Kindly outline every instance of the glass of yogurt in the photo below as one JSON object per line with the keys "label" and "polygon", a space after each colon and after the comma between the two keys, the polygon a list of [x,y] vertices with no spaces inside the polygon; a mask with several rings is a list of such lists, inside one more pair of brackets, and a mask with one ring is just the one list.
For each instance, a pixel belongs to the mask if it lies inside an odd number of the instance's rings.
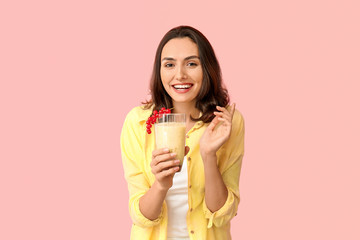
{"label": "glass of yogurt", "polygon": [[186,128],[185,113],[172,113],[168,114],[161,114],[157,120],[155,124],[155,144],[156,149],[164,148],[168,148],[172,152],[176,152],[176,159],[180,159],[180,164],[178,172],[180,172],[182,167],[185,151],[185,142]]}

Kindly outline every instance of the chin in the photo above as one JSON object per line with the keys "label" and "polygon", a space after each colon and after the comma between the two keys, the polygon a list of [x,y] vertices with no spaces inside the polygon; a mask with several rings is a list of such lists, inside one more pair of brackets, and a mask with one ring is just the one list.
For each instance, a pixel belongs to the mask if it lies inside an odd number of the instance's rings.
{"label": "chin", "polygon": [[176,98],[172,98],[173,102],[180,103],[189,103],[194,102],[195,99],[194,98],[190,99]]}

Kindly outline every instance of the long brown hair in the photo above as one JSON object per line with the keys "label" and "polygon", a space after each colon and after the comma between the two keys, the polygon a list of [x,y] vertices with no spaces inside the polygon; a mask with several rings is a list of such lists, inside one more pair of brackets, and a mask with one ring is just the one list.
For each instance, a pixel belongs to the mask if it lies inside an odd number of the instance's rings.
{"label": "long brown hair", "polygon": [[227,106],[230,100],[227,90],[223,84],[220,66],[213,49],[210,43],[207,39],[201,32],[194,28],[189,26],[179,26],[172,29],[166,33],[160,42],[156,52],[150,84],[151,98],[149,101],[143,102],[145,110],[153,107],[154,110],[159,110],[163,107],[168,108],[172,108],[173,106],[171,97],[166,91],[162,83],[160,75],[161,61],[161,55],[163,48],[168,41],[174,38],[181,38],[188,37],[198,46],[199,56],[203,72],[203,79],[201,89],[196,99],[196,103],[195,107],[203,114],[200,118],[194,118],[191,116],[191,120],[198,121],[200,120],[206,123],[210,122],[215,117],[213,113],[216,109],[216,106],[220,106],[224,107]]}

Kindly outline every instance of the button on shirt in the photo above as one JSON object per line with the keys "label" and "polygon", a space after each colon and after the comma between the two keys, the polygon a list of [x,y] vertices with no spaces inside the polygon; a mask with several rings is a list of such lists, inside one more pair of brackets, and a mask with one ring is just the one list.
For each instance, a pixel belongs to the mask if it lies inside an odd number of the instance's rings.
{"label": "button on shirt", "polygon": [[[197,122],[187,134],[186,145],[191,148],[187,155],[188,187],[188,211],[186,217],[187,226],[189,234],[190,240],[197,240],[201,239],[208,240],[226,240],[231,239],[230,232],[230,221],[236,214],[240,200],[239,189],[239,179],[242,160],[244,152],[244,123],[242,115],[236,110],[233,117],[231,134],[229,140],[216,152],[218,167],[228,191],[227,199],[224,205],[220,209],[215,212],[211,212],[206,205],[205,200],[205,181],[204,168],[200,152],[199,141],[209,123]],[[154,130],[151,134],[146,134],[146,121],[152,113],[152,109],[145,110],[141,107],[136,107],[127,114],[121,133],[121,150],[123,166],[126,180],[128,184],[129,196],[129,211],[133,224],[131,232],[131,239],[136,240],[167,240],[168,211],[166,201],[164,201],[161,212],[158,218],[154,220],[147,219],[141,212],[139,208],[139,200],[148,190],[155,181],[155,177],[151,171],[150,165],[152,158],[152,152],[155,148]]]}

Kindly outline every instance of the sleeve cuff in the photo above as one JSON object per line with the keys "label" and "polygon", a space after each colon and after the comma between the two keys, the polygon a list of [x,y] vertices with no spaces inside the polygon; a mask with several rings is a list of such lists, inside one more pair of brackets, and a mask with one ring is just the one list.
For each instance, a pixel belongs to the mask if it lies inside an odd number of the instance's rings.
{"label": "sleeve cuff", "polygon": [[163,218],[165,209],[165,203],[163,203],[163,205],[161,209],[161,211],[158,218],[154,220],[151,220],[145,217],[140,210],[139,203],[139,201],[140,197],[139,197],[135,199],[129,204],[129,209],[132,220],[134,224],[139,226],[142,227],[151,227],[156,225],[160,223]]}
{"label": "sleeve cuff", "polygon": [[231,216],[236,214],[236,212],[235,211],[232,215],[232,212],[234,208],[234,195],[227,187],[228,193],[227,199],[226,201],[222,207],[218,210],[214,212],[211,212],[208,208],[204,198],[203,204],[203,208],[205,216],[208,220],[208,223],[207,228],[211,228],[214,225],[218,227],[222,225],[228,220],[229,220],[233,217]]}

